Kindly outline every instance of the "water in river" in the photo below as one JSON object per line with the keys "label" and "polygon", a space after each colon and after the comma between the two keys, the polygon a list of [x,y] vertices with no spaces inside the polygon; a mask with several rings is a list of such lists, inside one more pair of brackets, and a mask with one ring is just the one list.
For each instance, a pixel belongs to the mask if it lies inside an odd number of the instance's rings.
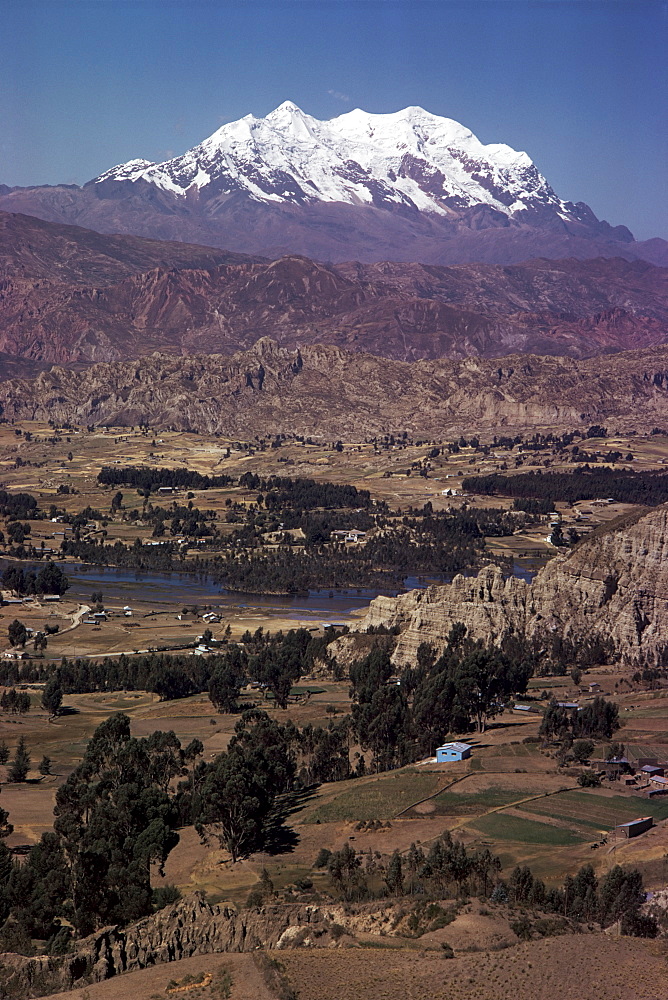
{"label": "water in river", "polygon": [[[225,591],[209,578],[189,574],[141,572],[110,567],[63,564],[63,568],[69,577],[71,586],[67,596],[84,602],[89,600],[93,591],[101,590],[107,603],[150,604],[155,608],[186,604],[208,605],[219,608],[228,615],[238,611],[249,613],[261,613],[269,617],[296,619],[313,616],[324,622],[344,621],[348,616],[363,609],[380,593],[394,596],[398,591],[370,589],[321,590],[298,596],[243,594]],[[404,581],[405,589],[423,588],[430,584],[447,582],[446,577],[427,577],[407,576]],[[515,575],[530,580],[534,573],[518,564],[514,568]]]}

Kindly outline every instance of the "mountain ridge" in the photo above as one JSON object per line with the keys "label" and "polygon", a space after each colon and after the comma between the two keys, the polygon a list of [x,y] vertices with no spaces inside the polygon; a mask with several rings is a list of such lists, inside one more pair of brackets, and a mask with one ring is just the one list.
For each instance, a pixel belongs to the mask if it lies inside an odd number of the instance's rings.
{"label": "mountain ridge", "polygon": [[530,433],[585,428],[603,422],[613,432],[646,431],[648,426],[668,426],[668,346],[582,360],[560,357],[517,355],[502,359],[424,360],[408,363],[318,344],[289,351],[265,336],[250,350],[229,356],[207,355],[184,357],[156,354],[132,361],[95,364],[77,372],[56,365],[31,379],[14,379],[0,384],[0,403],[4,418],[121,426],[141,424],[225,435],[247,440],[254,435],[297,434],[335,440],[364,440],[370,435],[405,432],[434,439],[474,432]]}
{"label": "mountain ridge", "polygon": [[186,152],[161,163],[136,158],[107,170],[81,187],[69,185],[17,188],[0,187],[0,209],[36,215],[49,221],[81,224],[103,232],[133,233],[152,238],[184,240],[270,256],[299,253],[322,260],[415,260],[442,265],[471,262],[510,263],[534,256],[561,257],[621,256],[668,264],[668,242],[658,239],[636,242],[627,228],[598,220],[587,204],[561,200],[527,155],[501,143],[482,144],[466,126],[413,107],[388,115],[369,114],[358,109],[324,122],[307,115],[289,101],[262,119],[250,115],[226,125]]}
{"label": "mountain ridge", "polygon": [[119,236],[108,237],[86,230],[0,212],[0,351],[16,360],[13,368],[0,357],[0,378],[16,373],[16,362],[75,365],[127,359],[159,351],[175,353],[231,353],[250,348],[260,336],[269,335],[290,349],[318,342],[403,360],[467,356],[500,357],[521,351],[582,357],[661,344],[668,337],[668,270],[640,261],[606,258],[588,261],[539,259],[506,266],[477,264],[448,267],[390,262],[369,265],[356,261],[326,265],[296,254],[275,260],[228,253],[220,250]]}

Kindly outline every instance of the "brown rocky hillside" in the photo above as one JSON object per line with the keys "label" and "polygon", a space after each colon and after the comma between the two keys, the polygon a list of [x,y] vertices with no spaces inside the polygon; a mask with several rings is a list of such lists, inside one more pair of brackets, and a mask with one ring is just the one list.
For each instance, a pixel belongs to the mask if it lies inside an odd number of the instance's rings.
{"label": "brown rocky hillside", "polygon": [[[106,236],[72,226],[55,225],[25,216],[0,213],[0,352],[24,361],[67,365],[126,360],[159,350],[177,354],[246,351],[261,336],[270,336],[287,348],[323,343],[402,360],[465,356],[497,357],[521,352],[583,357],[651,346],[665,342],[668,329],[668,270],[642,261],[611,259],[549,261],[542,258],[507,267],[479,264],[445,267],[398,263],[325,265],[295,254],[272,261],[208,248],[121,236]],[[0,363],[0,376],[11,377],[11,366]]]}
{"label": "brown rocky hillside", "polygon": [[668,505],[662,505],[634,522],[599,531],[566,554],[555,557],[540,571],[530,585],[514,576],[504,580],[498,567],[488,565],[473,579],[458,575],[450,585],[413,591],[395,598],[376,597],[359,627],[362,631],[370,625],[400,626],[401,630],[394,656],[398,663],[414,662],[419,643],[428,642],[442,650],[452,624],[462,622],[473,637],[496,643],[512,631],[528,638],[554,632],[575,638],[596,633],[611,638],[626,663],[664,663],[668,646],[666,639],[668,624]]}
{"label": "brown rocky hillside", "polygon": [[586,428],[595,423],[604,423],[612,430],[638,430],[668,425],[668,346],[583,360],[521,355],[502,359],[427,360],[408,363],[316,345],[291,352],[265,337],[250,350],[228,357],[207,354],[184,358],[158,354],[136,361],[95,364],[78,372],[56,366],[32,379],[13,379],[0,385],[0,403],[4,417],[129,426],[141,423],[242,437],[280,433],[360,440],[374,434],[403,432],[441,440],[450,434]]}

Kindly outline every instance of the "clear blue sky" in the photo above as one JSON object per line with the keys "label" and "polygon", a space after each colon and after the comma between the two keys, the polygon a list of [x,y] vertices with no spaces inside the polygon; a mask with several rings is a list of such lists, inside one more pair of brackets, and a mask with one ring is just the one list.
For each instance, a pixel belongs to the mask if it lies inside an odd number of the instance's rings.
{"label": "clear blue sky", "polygon": [[502,141],[527,152],[562,197],[588,202],[599,217],[628,225],[638,238],[668,234],[667,166],[668,162],[668,3],[642,0],[469,0],[275,0],[271,3],[237,0],[0,0],[0,183],[19,185],[86,181],[115,164],[139,156],[158,161],[184,151],[225,123],[250,112],[263,116],[287,98],[321,119],[358,107],[373,112],[389,112],[413,104],[464,123],[485,142]]}

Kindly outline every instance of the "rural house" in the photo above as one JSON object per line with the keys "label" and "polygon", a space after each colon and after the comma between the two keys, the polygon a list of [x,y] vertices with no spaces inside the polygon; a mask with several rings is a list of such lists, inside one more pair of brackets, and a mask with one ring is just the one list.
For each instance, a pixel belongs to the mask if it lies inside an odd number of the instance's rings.
{"label": "rural house", "polygon": [[464,742],[447,743],[436,749],[436,758],[437,762],[444,762],[464,760],[470,757],[472,747]]}

